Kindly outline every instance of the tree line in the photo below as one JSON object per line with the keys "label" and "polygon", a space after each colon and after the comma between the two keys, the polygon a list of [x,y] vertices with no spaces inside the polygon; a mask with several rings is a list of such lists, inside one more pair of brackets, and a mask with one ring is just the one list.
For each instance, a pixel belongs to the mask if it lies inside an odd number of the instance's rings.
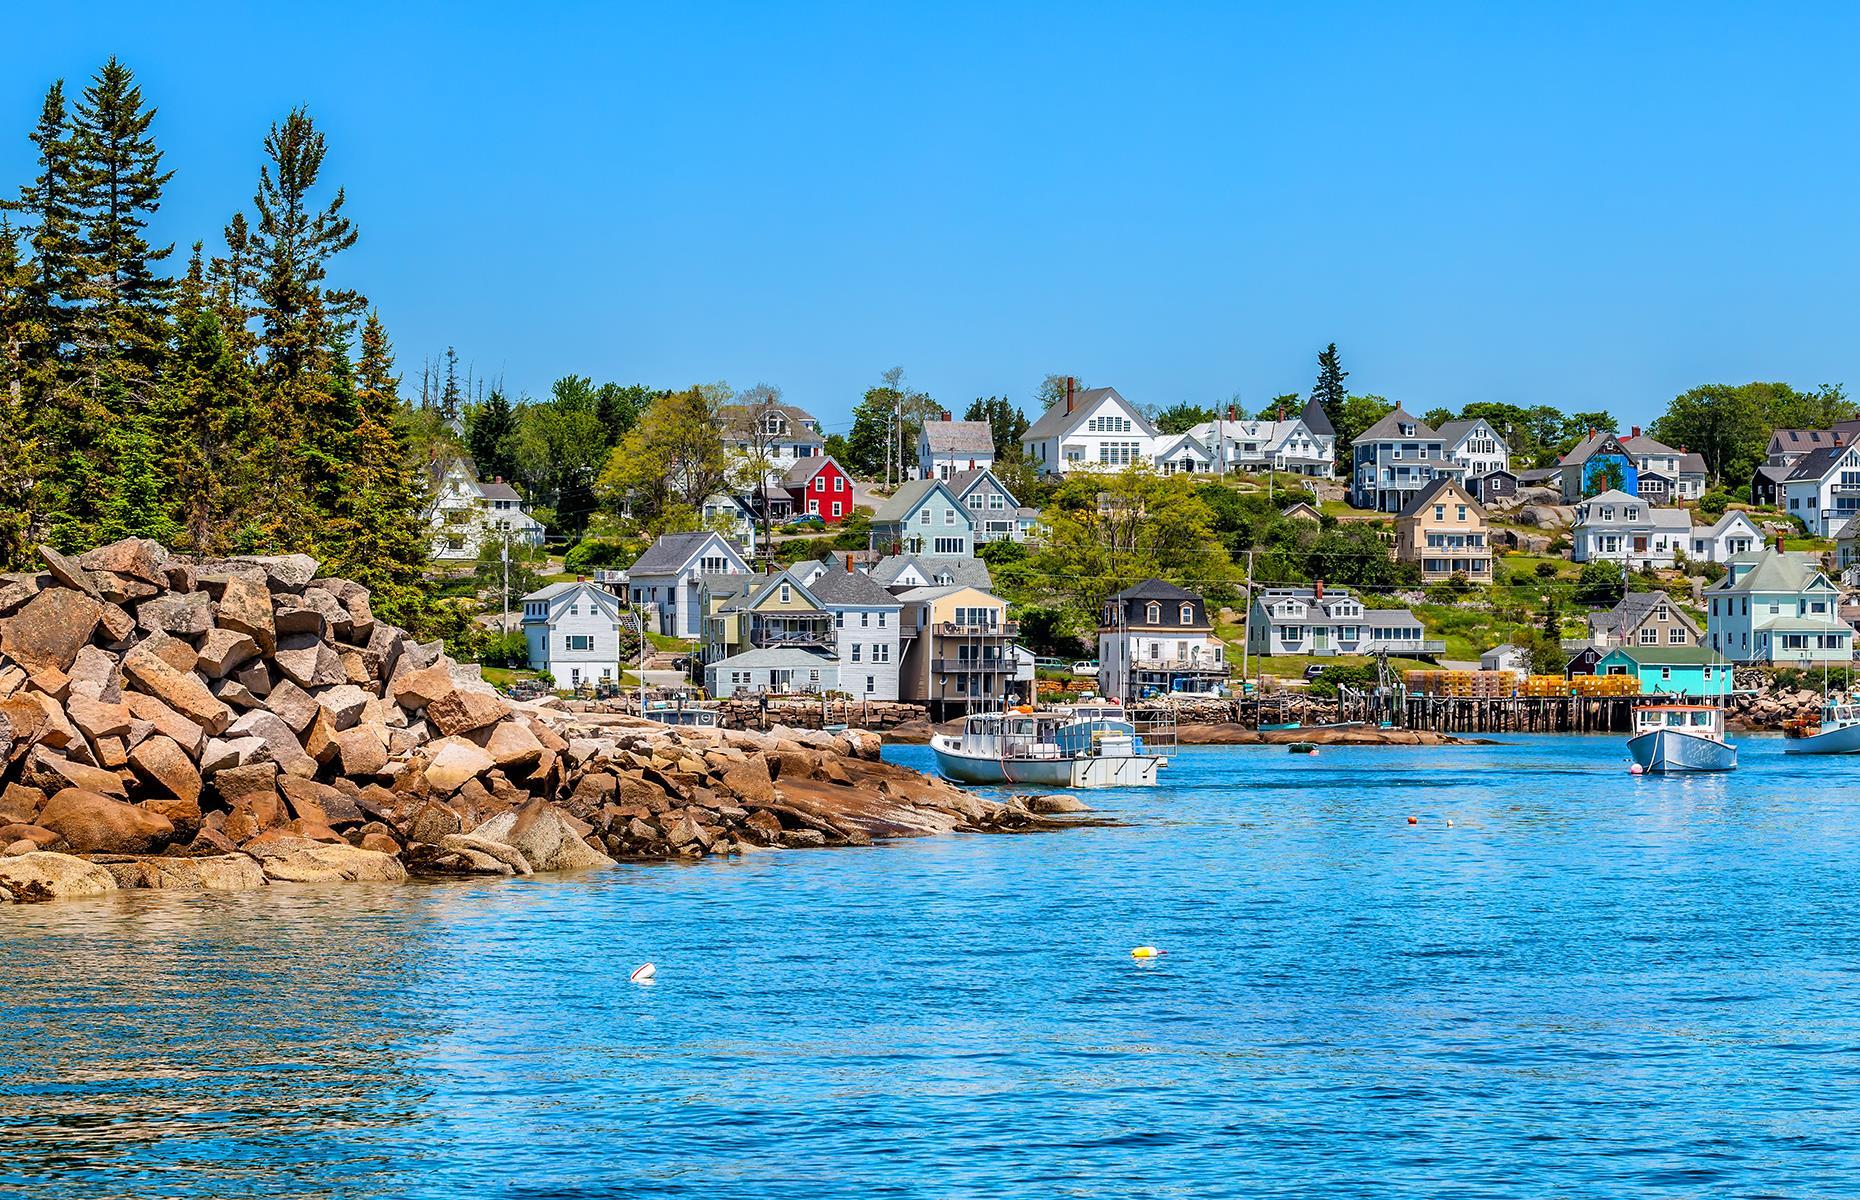
{"label": "tree line", "polygon": [[0,561],[12,568],[31,562],[41,541],[68,551],[127,536],[151,536],[192,554],[305,551],[373,589],[379,612],[417,628],[424,614],[419,580],[426,558],[422,483],[411,452],[388,333],[360,290],[332,281],[332,269],[360,235],[345,212],[345,192],[325,178],[326,140],[308,112],[297,108],[272,124],[259,150],[255,190],[211,242],[196,240],[176,268],[173,243],[160,244],[151,229],[173,174],[154,135],[156,113],[127,67],[112,57],[74,97],[54,82],[29,133],[37,171],[0,210]]}

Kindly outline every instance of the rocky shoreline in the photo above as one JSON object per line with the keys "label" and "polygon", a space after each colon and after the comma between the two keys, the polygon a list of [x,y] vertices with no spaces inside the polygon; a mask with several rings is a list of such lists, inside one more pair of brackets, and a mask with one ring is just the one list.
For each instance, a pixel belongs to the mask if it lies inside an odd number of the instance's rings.
{"label": "rocky shoreline", "polygon": [[45,573],[0,576],[0,903],[99,894],[118,889],[242,890],[280,882],[401,881],[412,875],[507,875],[608,866],[619,860],[695,859],[758,849],[848,845],[955,831],[1016,832],[1064,823],[1021,802],[993,803],[880,759],[877,734],[679,729],[548,700],[512,704],[467,666],[372,615],[366,588],[321,576],[307,556],[182,560],[152,541],[129,539],[71,558],[42,547]]}

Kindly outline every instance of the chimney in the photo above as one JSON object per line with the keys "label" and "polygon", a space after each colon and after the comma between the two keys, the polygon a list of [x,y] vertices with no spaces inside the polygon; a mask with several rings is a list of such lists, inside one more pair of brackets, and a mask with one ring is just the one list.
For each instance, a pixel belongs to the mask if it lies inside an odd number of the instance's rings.
{"label": "chimney", "polygon": [[1631,437],[1638,438],[1641,434],[1641,428],[1637,425],[1631,427]]}
{"label": "chimney", "polygon": [[1314,598],[1320,600],[1324,598],[1324,581],[1320,578],[1315,581],[1314,586]]}
{"label": "chimney", "polygon": [[1226,413],[1226,418],[1228,422],[1233,422],[1237,420],[1236,413],[1236,409],[1234,405],[1230,404],[1227,408]]}
{"label": "chimney", "polygon": [[941,420],[945,422],[952,421],[952,413],[948,410],[943,410],[941,414]]}
{"label": "chimney", "polygon": [[845,568],[848,573],[852,573],[854,569],[854,557],[853,553],[849,551],[845,556]]}
{"label": "chimney", "polygon": [[1068,376],[1066,380],[1066,388],[1065,395],[1066,411],[1069,415],[1074,410],[1075,396],[1075,378]]}
{"label": "chimney", "polygon": [[1786,534],[1778,532],[1775,537],[1775,548],[1778,553],[1784,552]]}

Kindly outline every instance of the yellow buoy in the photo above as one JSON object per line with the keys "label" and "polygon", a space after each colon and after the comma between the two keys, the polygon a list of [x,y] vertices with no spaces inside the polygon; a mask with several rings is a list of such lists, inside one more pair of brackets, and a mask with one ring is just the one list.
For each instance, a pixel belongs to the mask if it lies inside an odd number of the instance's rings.
{"label": "yellow buoy", "polygon": [[1165,952],[1152,946],[1138,946],[1131,951],[1132,958],[1145,959],[1161,957]]}

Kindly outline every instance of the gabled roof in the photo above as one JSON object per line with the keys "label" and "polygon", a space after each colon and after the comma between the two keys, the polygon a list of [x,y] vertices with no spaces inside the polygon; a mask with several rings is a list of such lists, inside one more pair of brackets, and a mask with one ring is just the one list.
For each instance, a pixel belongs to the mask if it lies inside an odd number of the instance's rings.
{"label": "gabled roof", "polygon": [[943,420],[924,422],[922,434],[930,452],[934,454],[972,454],[993,456],[994,450],[992,427],[987,421],[970,421]]}
{"label": "gabled roof", "polygon": [[837,660],[830,655],[812,650],[788,647],[773,647],[750,650],[707,664],[706,670],[767,668],[784,669],[819,669],[839,666]]}
{"label": "gabled roof", "polygon": [[1018,501],[999,478],[987,466],[953,472],[946,482],[958,499],[965,501],[969,493],[986,480],[992,481],[997,489],[1005,496],[1010,504],[1018,507]]}
{"label": "gabled roof", "polygon": [[1137,431],[1149,436],[1155,436],[1156,430],[1146,417],[1111,387],[1079,389],[1074,392],[1072,411],[1066,412],[1066,403],[1063,397],[1050,406],[1028,429],[1022,436],[1022,443],[1066,434],[1086,418],[1090,410],[1108,397],[1113,397],[1130,414]]}
{"label": "gabled roof", "polygon": [[900,601],[881,584],[865,573],[830,569],[810,583],[809,589],[816,600],[829,607],[897,607]]}
{"label": "gabled roof", "polygon": [[1836,444],[1818,447],[1799,458],[1785,478],[1785,482],[1820,480],[1827,475],[1835,463],[1850,447]]}
{"label": "gabled roof", "polygon": [[821,603],[813,591],[788,569],[782,569],[758,580],[760,586],[747,590],[731,607],[743,609],[753,609],[780,585],[785,583],[819,607]]}
{"label": "gabled roof", "polygon": [[[729,404],[718,408],[718,417],[727,435],[747,436],[749,423],[759,415],[767,415],[761,406]],[[774,436],[786,438],[805,436],[818,439],[820,435],[808,427],[810,423],[818,424],[811,415],[794,405],[779,403],[767,406],[768,411],[778,412],[787,420],[788,432]]]}
{"label": "gabled roof", "polygon": [[490,500],[510,500],[521,501],[523,496],[510,484],[499,481],[495,481],[488,483],[480,482],[477,488],[483,497]]}
{"label": "gabled roof", "polygon": [[1197,594],[1162,580],[1152,578],[1140,582],[1114,595],[1111,600],[1184,600],[1199,601],[1203,599]]}
{"label": "gabled roof", "polygon": [[1299,418],[1314,435],[1335,437],[1334,426],[1315,397],[1311,397],[1308,401]]}
{"label": "gabled roof", "polygon": [[1663,455],[1672,456],[1681,455],[1681,451],[1658,441],[1650,436],[1636,434],[1620,440],[1624,448],[1632,455]]}
{"label": "gabled roof", "polygon": [[1627,592],[1613,608],[1594,616],[1592,623],[1596,628],[1625,632],[1638,627],[1653,610],[1665,603],[1675,618],[1687,626],[1696,637],[1698,631],[1696,625],[1672,598],[1662,591]]}
{"label": "gabled roof", "polygon": [[654,575],[674,574],[685,568],[704,546],[713,539],[726,548],[730,556],[741,562],[740,554],[720,535],[710,530],[661,535],[629,568],[629,575],[636,576],[641,574]]}
{"label": "gabled roof", "polygon": [[[1352,445],[1389,440],[1438,440],[1439,434],[1420,420],[1398,407],[1373,424],[1353,440]],[[1400,424],[1411,424],[1415,431],[1410,434],[1399,432]]]}
{"label": "gabled roof", "polygon": [[1714,523],[1710,527],[1693,529],[1695,536],[1719,536],[1740,522],[1748,526],[1761,539],[1763,535],[1751,517],[1743,510],[1732,509],[1727,511]]}
{"label": "gabled roof", "polygon": [[587,587],[592,587],[601,590],[597,585],[585,580],[560,582],[552,584],[522,596],[520,601],[551,601],[570,592]]}
{"label": "gabled roof", "polygon": [[1704,475],[1707,470],[1707,465],[1703,456],[1695,452],[1684,452],[1679,455],[1678,462],[1678,469],[1681,474],[1691,474]]}
{"label": "gabled roof", "polygon": [[1465,497],[1468,503],[1483,520],[1485,514],[1477,499],[1466,487],[1449,475],[1436,478],[1414,494],[1398,513],[1398,519],[1414,516],[1427,506],[1432,505],[1441,494],[1450,491]]}
{"label": "gabled roof", "polygon": [[1603,660],[1620,655],[1639,666],[1676,666],[1731,665],[1720,654],[1704,646],[1636,646],[1615,647],[1603,655]]}
{"label": "gabled roof", "polygon": [[[900,486],[892,496],[879,506],[872,518],[874,523],[902,523],[925,502],[934,491],[941,490],[946,494],[950,502],[959,510],[964,509],[958,496],[940,479],[931,478],[908,481]],[[969,519],[965,509],[964,514],[965,521]]]}
{"label": "gabled roof", "polygon": [[1562,465],[1567,466],[1583,464],[1610,443],[1617,447],[1624,456],[1632,457],[1632,452],[1614,432],[1597,432],[1580,442],[1559,460]]}
{"label": "gabled roof", "polygon": [[789,488],[803,486],[829,464],[845,472],[831,456],[818,455],[799,458],[782,476],[782,485]]}
{"label": "gabled roof", "polygon": [[[1813,555],[1766,549],[1752,554],[1739,556],[1731,560],[1732,572],[1707,588],[1706,592],[1719,593],[1774,592],[1799,593],[1819,577],[1826,584],[1826,579]],[[1740,573],[1738,567],[1747,567]]]}
{"label": "gabled roof", "polygon": [[1322,513],[1310,504],[1303,501],[1298,501],[1282,509],[1280,513],[1281,517],[1291,519],[1300,519],[1321,520]]}
{"label": "gabled roof", "polygon": [[1212,454],[1204,444],[1190,431],[1169,436],[1167,440],[1158,443],[1153,455],[1156,460],[1161,461],[1183,449],[1188,449],[1204,460],[1212,461]]}
{"label": "gabled roof", "polygon": [[1805,453],[1818,447],[1836,444],[1838,436],[1834,430],[1774,429],[1769,444],[1770,453]]}
{"label": "gabled roof", "polygon": [[883,585],[892,586],[910,567],[915,567],[922,576],[933,583],[939,575],[948,575],[953,584],[976,587],[987,591],[992,585],[986,564],[977,558],[944,558],[910,555],[894,555],[880,559],[871,569],[870,575]]}

